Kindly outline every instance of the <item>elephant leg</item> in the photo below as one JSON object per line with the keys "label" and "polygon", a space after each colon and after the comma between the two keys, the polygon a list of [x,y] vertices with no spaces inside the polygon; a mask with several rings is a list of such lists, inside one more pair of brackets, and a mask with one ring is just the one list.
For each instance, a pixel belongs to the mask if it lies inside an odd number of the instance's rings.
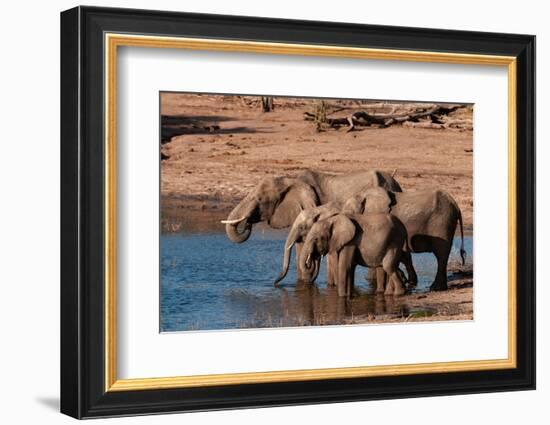
{"label": "elephant leg", "polygon": [[436,257],[438,265],[437,272],[436,276],[434,281],[430,287],[430,290],[435,291],[440,291],[448,289],[447,282],[447,267],[448,259],[450,254],[451,246],[450,242],[443,241],[435,246],[434,253]]}
{"label": "elephant leg", "polygon": [[378,277],[377,275],[377,271],[373,268],[368,268],[367,270],[367,274],[365,277],[365,278],[371,285],[376,286]]}
{"label": "elephant leg", "polygon": [[397,270],[399,262],[398,260],[400,252],[394,249],[387,252],[383,260],[382,266],[388,277],[388,283],[386,288],[385,295],[402,295],[406,292],[401,278]]}
{"label": "elephant leg", "polygon": [[351,287],[353,284],[354,272],[354,264],[352,263],[354,251],[354,247],[345,246],[339,253],[338,258],[338,276],[337,283],[338,293],[339,297],[351,297]]}
{"label": "elephant leg", "polygon": [[307,280],[307,278],[303,271],[302,271],[298,265],[299,265],[300,257],[303,245],[303,243],[297,243],[295,244],[296,252],[296,268],[297,270],[296,275],[298,282],[302,282]]}
{"label": "elephant leg", "polygon": [[347,289],[347,296],[348,298],[352,296],[354,291],[355,273],[356,268],[356,264],[352,263],[348,282]]}
{"label": "elephant leg", "polygon": [[341,269],[339,265],[338,275],[337,288],[339,297],[345,297],[346,291],[346,283],[348,276],[346,272],[346,268]]}
{"label": "elephant leg", "polygon": [[351,271],[351,267],[339,263],[339,270],[337,283],[338,297],[346,297],[348,293],[349,278]]}
{"label": "elephant leg", "polygon": [[385,288],[384,295],[393,295],[394,289],[394,281],[390,272],[387,276],[387,283]]}
{"label": "elephant leg", "polygon": [[402,280],[397,271],[394,271],[391,276],[391,280],[393,281],[393,295],[403,295],[405,292],[405,288]]}
{"label": "elephant leg", "polygon": [[386,277],[387,279],[386,273],[382,267],[377,267],[376,270],[376,277],[377,275],[376,284],[377,284],[376,289],[376,293],[384,293],[386,284]]}
{"label": "elephant leg", "polygon": [[327,286],[335,286],[337,281],[338,258],[338,253],[332,252],[327,255]]}
{"label": "elephant leg", "polygon": [[416,287],[418,283],[418,278],[412,261],[412,257],[410,252],[408,251],[403,251],[401,260],[404,264],[406,268],[407,272],[409,285],[413,287]]}

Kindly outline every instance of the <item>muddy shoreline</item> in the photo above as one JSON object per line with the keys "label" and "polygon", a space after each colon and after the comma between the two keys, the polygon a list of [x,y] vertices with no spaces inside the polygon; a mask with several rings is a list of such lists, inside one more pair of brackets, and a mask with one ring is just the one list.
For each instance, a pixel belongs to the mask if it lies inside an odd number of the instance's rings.
{"label": "muddy shoreline", "polygon": [[370,314],[352,317],[345,323],[350,324],[400,323],[407,322],[429,322],[456,320],[473,320],[473,276],[471,272],[461,273],[460,271],[455,277],[451,272],[448,284],[450,288],[446,291],[438,292],[427,292],[407,294],[400,297],[394,301],[408,307],[400,312],[392,313]]}

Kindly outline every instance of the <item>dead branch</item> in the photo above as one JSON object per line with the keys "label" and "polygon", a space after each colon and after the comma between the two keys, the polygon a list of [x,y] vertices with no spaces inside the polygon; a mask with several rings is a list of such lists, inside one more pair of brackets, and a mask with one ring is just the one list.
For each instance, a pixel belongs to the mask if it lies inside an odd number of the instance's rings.
{"label": "dead branch", "polygon": [[[352,131],[357,127],[366,127],[375,125],[384,128],[396,124],[402,124],[411,127],[416,127],[440,129],[455,128],[453,129],[470,130],[473,128],[472,121],[468,119],[457,119],[449,117],[450,114],[458,109],[466,107],[466,105],[414,104],[391,104],[392,109],[387,113],[373,113],[366,110],[357,111],[345,117],[326,117],[324,121],[327,126],[335,129],[347,126],[347,132]],[[305,111],[304,116],[304,120],[316,121],[316,115]],[[388,108],[390,104],[379,104],[368,105],[368,110],[373,107],[380,108]]]}

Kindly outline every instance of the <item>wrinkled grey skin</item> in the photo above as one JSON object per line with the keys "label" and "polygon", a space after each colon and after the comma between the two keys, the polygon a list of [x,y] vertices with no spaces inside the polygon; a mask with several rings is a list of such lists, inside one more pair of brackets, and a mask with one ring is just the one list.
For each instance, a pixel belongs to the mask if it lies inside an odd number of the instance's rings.
{"label": "wrinkled grey skin", "polygon": [[[457,224],[460,224],[461,242],[460,252],[463,264],[465,260],[463,229],[461,210],[450,194],[441,190],[426,190],[396,193],[379,188],[371,188],[348,199],[344,207],[353,210],[363,210],[364,214],[379,213],[390,213],[399,219],[406,228],[408,239],[407,245],[409,251],[414,253],[431,252],[435,255],[438,265],[436,276],[430,288],[432,290],[447,290],[447,265]],[[407,268],[410,283],[416,284],[417,278],[414,269],[410,270]]]}
{"label": "wrinkled grey skin", "polygon": [[[342,208],[341,204],[334,202],[330,202],[326,204],[301,211],[294,222],[290,230],[285,243],[283,255],[283,267],[281,272],[273,284],[276,285],[287,275],[293,246],[296,244],[302,244],[313,225],[318,221],[331,217],[341,212]],[[330,287],[336,283],[333,275],[333,265],[334,257],[329,254],[327,268],[327,283]],[[298,271],[298,275],[302,277],[312,273],[312,270]],[[319,266],[319,260],[316,260],[315,265],[317,272],[312,274],[317,274]]]}
{"label": "wrinkled grey skin", "polygon": [[[270,227],[278,229],[290,227],[302,210],[333,202],[343,204],[348,198],[369,188],[376,187],[383,187],[388,190],[400,192],[401,188],[396,180],[388,173],[374,170],[337,176],[308,170],[294,178],[286,177],[266,177],[239,203],[223,221],[228,238],[235,243],[243,243],[249,238],[254,224],[265,221]],[[296,244],[297,257],[299,256],[300,244]]]}
{"label": "wrinkled grey skin", "polygon": [[[313,225],[318,221],[331,217],[339,213],[352,214],[362,214],[364,211],[364,203],[354,201],[360,197],[354,197],[352,200],[342,204],[335,202],[330,202],[327,204],[303,210],[298,216],[294,222],[290,230],[285,243],[283,254],[283,265],[282,270],[274,283],[275,287],[287,275],[293,246],[302,244]],[[337,260],[335,254],[329,253],[327,256],[327,285],[332,286],[336,285],[336,265]],[[314,262],[315,268],[312,270],[305,270],[300,268],[297,263],[298,275],[302,280],[309,281],[315,280],[311,275],[319,271],[319,264]],[[409,272],[416,276],[409,253],[406,251],[403,258],[403,263]],[[379,283],[377,292],[384,292],[385,275],[382,268],[376,272],[381,278]]]}
{"label": "wrinkled grey skin", "polygon": [[390,214],[381,214],[349,215],[341,213],[316,222],[308,233],[299,260],[301,268],[311,269],[314,261],[327,254],[334,254],[337,260],[336,273],[336,284],[339,297],[350,297],[353,291],[355,270],[357,265],[373,268],[381,267],[387,274],[389,282],[385,290],[385,295],[403,295],[405,290],[398,268],[407,238],[406,230],[402,223],[394,216]]}

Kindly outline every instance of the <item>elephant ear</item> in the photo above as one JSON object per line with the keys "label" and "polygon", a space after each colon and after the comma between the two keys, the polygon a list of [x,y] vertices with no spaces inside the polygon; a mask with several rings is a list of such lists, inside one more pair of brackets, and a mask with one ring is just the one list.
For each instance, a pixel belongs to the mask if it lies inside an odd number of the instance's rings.
{"label": "elephant ear", "polygon": [[374,187],[380,187],[392,191],[397,192],[401,192],[402,190],[399,184],[394,177],[398,169],[395,169],[391,175],[387,172],[375,171],[374,174]]}
{"label": "elephant ear", "polygon": [[367,189],[364,194],[364,214],[375,213],[389,213],[391,208],[392,200],[388,191],[382,188],[379,187],[375,188]]}
{"label": "elephant ear", "polygon": [[329,245],[329,251],[334,252],[338,252],[355,237],[356,229],[355,225],[352,220],[345,215],[340,214],[332,219],[332,223],[331,234]]}
{"label": "elephant ear", "polygon": [[285,228],[291,226],[301,211],[308,208],[312,208],[318,205],[318,198],[316,193],[311,186],[302,182],[296,182],[292,184],[283,192],[281,201],[279,203],[275,208],[274,212],[269,221],[270,226],[274,228]]}

